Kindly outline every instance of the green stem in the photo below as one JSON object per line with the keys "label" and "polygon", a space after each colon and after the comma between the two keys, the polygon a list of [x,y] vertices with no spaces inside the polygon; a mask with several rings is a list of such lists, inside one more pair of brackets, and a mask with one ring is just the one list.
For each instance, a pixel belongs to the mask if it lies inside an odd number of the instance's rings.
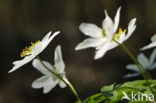
{"label": "green stem", "polygon": [[79,96],[78,95],[78,94],[72,85],[66,78],[63,78],[59,75],[61,74],[58,74],[55,72],[49,69],[42,61],[39,56],[36,56],[37,58],[44,67],[50,72],[61,80],[68,86],[75,96],[79,102],[80,103],[81,103],[81,100]]}
{"label": "green stem", "polygon": [[118,40],[112,39],[118,44],[119,44],[122,49],[129,55],[136,65],[141,73],[146,82],[149,87],[150,91],[153,93],[152,89],[148,80],[148,77],[146,72],[144,68],[138,61],[135,57],[126,46],[122,43],[122,44],[117,41]]}

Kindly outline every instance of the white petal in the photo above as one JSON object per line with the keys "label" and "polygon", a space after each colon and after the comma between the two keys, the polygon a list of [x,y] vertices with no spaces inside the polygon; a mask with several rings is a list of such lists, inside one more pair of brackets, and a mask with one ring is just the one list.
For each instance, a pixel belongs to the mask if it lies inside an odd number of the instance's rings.
{"label": "white petal", "polygon": [[151,38],[152,43],[153,42],[156,42],[156,34],[154,34]]}
{"label": "white petal", "polygon": [[128,28],[128,32],[126,36],[126,40],[125,38],[126,41],[132,34],[136,28],[135,21],[136,23],[136,18],[132,19],[129,23]]}
{"label": "white petal", "polygon": [[46,75],[43,76],[37,79],[32,83],[32,87],[35,88],[41,88],[45,86],[43,85],[47,85],[49,82],[50,76]]}
{"label": "white petal", "polygon": [[116,32],[119,24],[120,18],[120,13],[121,7],[119,7],[117,11],[116,15],[114,19],[114,34]]}
{"label": "white petal", "polygon": [[109,48],[110,44],[111,43],[107,43],[101,47],[98,51],[96,51],[94,58],[96,60],[102,58],[105,54]]}
{"label": "white petal", "polygon": [[48,40],[48,43],[47,46],[54,38],[55,37],[59,34],[60,34],[60,31],[55,31],[57,32],[54,32],[52,36],[50,36]]}
{"label": "white petal", "polygon": [[126,66],[126,69],[134,71],[140,73],[139,69],[138,68],[135,64],[130,64]]}
{"label": "white petal", "polygon": [[151,70],[152,70],[156,68],[156,63],[155,63],[148,69]]}
{"label": "white petal", "polygon": [[79,50],[88,48],[92,47],[96,47],[102,44],[108,40],[105,38],[98,38],[100,39],[94,38],[88,38],[86,39],[80,43],[76,46],[75,50]]}
{"label": "white petal", "polygon": [[121,43],[123,43],[125,40],[126,38],[125,33],[126,32],[122,33],[120,37],[118,42]]}
{"label": "white petal", "polygon": [[42,40],[42,41],[47,40],[48,40],[52,32],[53,31],[51,31],[47,33]]}
{"label": "white petal", "polygon": [[109,50],[110,50],[118,46],[120,44],[115,43],[117,42],[112,41],[110,44],[108,51]]}
{"label": "white petal", "polygon": [[101,38],[102,36],[102,29],[97,26],[93,24],[85,23],[81,23],[79,27],[80,31],[86,35],[94,38]]}
{"label": "white petal", "polygon": [[39,55],[48,45],[54,38],[54,37],[60,33],[60,31],[58,31],[54,33],[52,34],[54,35],[50,36],[51,33],[50,32],[45,36],[43,40],[36,45],[34,47],[32,50],[32,55]]}
{"label": "white petal", "polygon": [[131,73],[133,74],[128,74],[123,76],[123,78],[128,78],[135,77],[140,75],[140,73]]}
{"label": "white petal", "polygon": [[110,40],[112,40],[114,33],[114,24],[112,20],[108,15],[106,10],[105,9],[105,14],[106,16],[102,23],[102,26],[105,31],[106,37]]}
{"label": "white petal", "polygon": [[[59,85],[61,88],[65,88],[67,85],[62,81],[58,79],[59,83]],[[68,82],[68,81],[65,74],[63,74],[62,77],[64,80]]]}
{"label": "white petal", "polygon": [[59,84],[59,85],[61,88],[65,88],[66,86],[66,84],[65,83],[61,81]]}
{"label": "white petal", "polygon": [[35,80],[32,84],[32,88],[43,88],[43,92],[46,93],[47,93],[59,83],[51,77],[53,76],[44,75],[46,76],[43,76]]}
{"label": "white petal", "polygon": [[[51,75],[51,74],[41,63],[38,59],[34,59],[32,63],[33,66],[39,71],[44,74],[48,74]],[[53,71],[54,69],[51,64],[45,61],[42,62],[49,68],[49,69]]]}
{"label": "white petal", "polygon": [[57,71],[59,71],[59,73],[64,73],[65,71],[64,72],[65,67],[64,60],[63,62],[61,50],[61,46],[59,46],[61,45],[57,46],[55,50],[55,54],[53,55],[55,55],[54,59],[55,63],[55,68],[56,66]]}
{"label": "white petal", "polygon": [[141,53],[141,54],[138,55],[137,58],[139,62],[143,67],[147,69],[147,68],[150,64],[149,65],[149,61],[145,55]]}
{"label": "white petal", "polygon": [[32,50],[31,55],[37,56],[38,55],[45,49],[47,45],[44,45],[43,42],[40,42],[34,46]]}
{"label": "white petal", "polygon": [[55,32],[51,37],[49,37],[51,33],[51,32],[48,33],[42,40],[42,41],[35,45],[32,50],[32,54],[30,56],[26,56],[24,59],[17,61],[13,62],[14,66],[8,73],[15,71],[17,69],[25,64],[29,62],[42,52],[47,46],[55,36],[59,34],[61,32],[57,31],[59,32]]}
{"label": "white petal", "polygon": [[141,50],[146,50],[151,48],[156,47],[156,42],[152,42],[154,43],[151,43],[148,45],[140,49]]}
{"label": "white petal", "polygon": [[29,56],[26,56],[24,59],[16,61],[13,62],[14,66],[8,73],[10,73],[16,70],[22,66],[28,63],[33,59],[36,57],[32,55]]}
{"label": "white petal", "polygon": [[150,64],[153,64],[156,57],[156,50],[155,48],[150,56]]}
{"label": "white petal", "polygon": [[151,39],[152,43],[151,43],[148,45],[140,49],[140,50],[144,50],[152,48],[156,46],[156,34],[152,36]]}
{"label": "white petal", "polygon": [[50,84],[45,86],[43,90],[43,93],[46,94],[50,92],[58,83],[57,81],[53,81],[55,82],[50,82]]}

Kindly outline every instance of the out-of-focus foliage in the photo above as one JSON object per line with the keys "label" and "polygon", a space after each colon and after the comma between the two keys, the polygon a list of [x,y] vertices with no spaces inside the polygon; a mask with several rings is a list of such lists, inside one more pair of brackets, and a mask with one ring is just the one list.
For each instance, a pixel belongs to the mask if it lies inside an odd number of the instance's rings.
{"label": "out-of-focus foliage", "polygon": [[[83,102],[86,103],[137,103],[140,101],[132,101],[131,99],[132,97],[132,91],[134,94],[138,94],[139,96],[135,96],[136,98],[136,100],[140,100],[141,102],[142,103],[151,103],[151,101],[150,101],[144,97],[143,100],[141,98],[143,97],[140,97],[141,94],[145,94],[149,96],[152,94],[155,96],[156,94],[156,80],[149,80],[150,85],[152,89],[153,93],[150,92],[148,85],[147,85],[145,80],[135,80],[137,81],[126,82],[122,84],[113,84],[108,86],[104,86],[101,90],[101,93],[96,94],[89,97]],[[124,99],[123,100],[123,96],[126,96],[122,93],[125,92],[126,94],[130,99],[131,100]]]}

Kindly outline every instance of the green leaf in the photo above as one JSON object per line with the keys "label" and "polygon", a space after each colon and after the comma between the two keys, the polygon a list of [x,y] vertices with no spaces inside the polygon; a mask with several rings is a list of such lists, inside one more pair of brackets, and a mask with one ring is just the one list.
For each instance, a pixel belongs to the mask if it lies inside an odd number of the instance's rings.
{"label": "green leaf", "polygon": [[99,93],[94,95],[93,95],[86,99],[83,103],[105,103],[103,102],[107,99],[101,94],[103,93]]}
{"label": "green leaf", "polygon": [[115,84],[113,84],[109,86],[105,86],[100,90],[103,92],[112,91],[114,87]]}
{"label": "green leaf", "polygon": [[[145,100],[141,102],[136,101],[136,102],[134,101],[122,100],[123,95],[123,91],[129,96],[127,97],[131,97],[131,92],[133,91],[134,93],[138,93],[138,91],[141,95],[142,94],[146,93],[148,95],[152,94],[145,80],[138,80],[134,81],[126,82],[122,84],[118,84],[116,85],[115,83],[111,85],[107,86],[105,86],[102,88],[100,93],[93,95],[88,98],[84,101],[82,102],[85,103],[150,103],[152,102],[145,101]],[[156,97],[156,80],[148,80],[153,91],[153,93]]]}

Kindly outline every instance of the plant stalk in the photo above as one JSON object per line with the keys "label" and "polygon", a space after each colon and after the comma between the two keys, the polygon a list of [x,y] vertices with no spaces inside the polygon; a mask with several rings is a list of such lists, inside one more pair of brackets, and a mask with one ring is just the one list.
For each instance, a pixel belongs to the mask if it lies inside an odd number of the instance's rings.
{"label": "plant stalk", "polygon": [[61,80],[68,86],[75,96],[79,102],[80,103],[82,103],[80,97],[79,98],[78,94],[70,82],[66,79],[61,77],[60,74],[58,74],[55,72],[49,69],[42,61],[39,56],[36,56],[37,58],[44,67],[50,72]]}
{"label": "plant stalk", "polygon": [[119,44],[122,49],[127,53],[134,62],[138,68],[146,82],[149,87],[150,91],[153,93],[152,89],[148,80],[149,78],[148,74],[147,74],[145,69],[138,61],[135,57],[130,51],[123,43],[119,43],[117,40],[113,39],[113,41],[114,41],[118,44]]}

